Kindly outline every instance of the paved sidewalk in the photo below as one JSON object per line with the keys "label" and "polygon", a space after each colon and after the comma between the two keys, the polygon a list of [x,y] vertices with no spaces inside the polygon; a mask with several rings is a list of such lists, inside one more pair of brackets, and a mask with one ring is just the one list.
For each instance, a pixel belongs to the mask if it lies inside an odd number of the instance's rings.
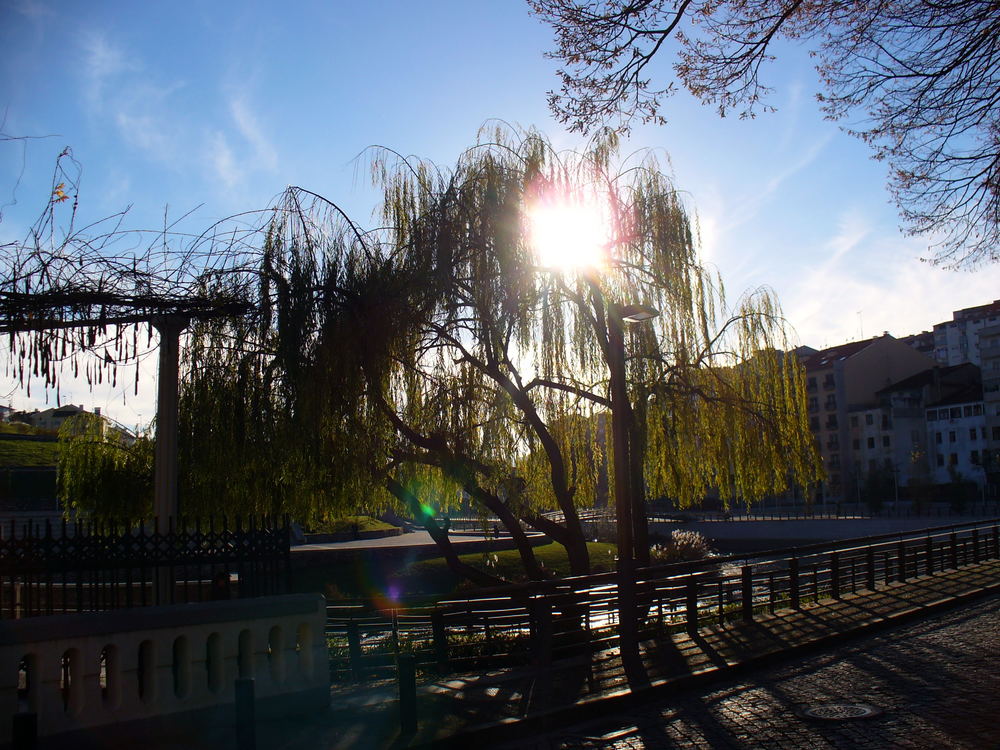
{"label": "paved sidewalk", "polygon": [[784,610],[747,624],[741,622],[701,629],[695,637],[679,634],[642,644],[647,683],[633,689],[628,686],[617,651],[612,649],[553,663],[549,668],[521,668],[454,676],[421,685],[418,690],[419,729],[412,737],[399,736],[395,685],[334,687],[330,712],[302,723],[276,722],[259,726],[259,746],[277,750],[404,747],[432,744],[437,747],[484,747],[533,734],[547,728],[618,710],[741,670],[760,667],[793,655],[828,647],[871,629],[915,619],[944,607],[1000,589],[1000,560],[907,581],[805,607],[800,611]]}

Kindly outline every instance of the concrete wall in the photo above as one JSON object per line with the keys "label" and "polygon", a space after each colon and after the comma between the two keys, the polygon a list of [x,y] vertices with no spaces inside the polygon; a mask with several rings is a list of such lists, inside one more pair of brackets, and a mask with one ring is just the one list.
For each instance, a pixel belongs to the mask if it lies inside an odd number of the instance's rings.
{"label": "concrete wall", "polygon": [[[125,722],[162,721],[164,717],[185,715],[207,721],[227,716],[231,722],[235,680],[240,677],[254,677],[259,714],[267,715],[269,706],[295,706],[303,710],[321,709],[329,699],[328,659],[324,634],[325,600],[319,595],[309,594],[131,609],[108,612],[0,621],[0,743],[10,741],[14,712],[29,711],[37,714],[40,737],[82,730],[95,731]],[[19,680],[28,687],[26,699],[18,697]],[[27,673],[18,670],[22,658],[27,664]]]}

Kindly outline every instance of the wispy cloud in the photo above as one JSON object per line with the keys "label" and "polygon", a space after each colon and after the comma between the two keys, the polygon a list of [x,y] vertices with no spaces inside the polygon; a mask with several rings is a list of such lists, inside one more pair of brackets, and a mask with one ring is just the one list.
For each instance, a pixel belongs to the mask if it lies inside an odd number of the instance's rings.
{"label": "wispy cloud", "polygon": [[248,103],[244,95],[229,97],[228,111],[232,127],[228,131],[214,130],[209,133],[207,145],[208,155],[207,161],[211,166],[215,178],[231,189],[247,178],[252,173],[271,173],[277,169],[279,161],[277,151],[265,134],[259,119]]}
{"label": "wispy cloud", "polygon": [[179,143],[182,135],[175,109],[171,107],[171,97],[185,85],[179,81],[157,82],[139,58],[117,45],[102,32],[88,30],[81,38],[83,89],[84,100],[91,117],[108,122],[115,127],[126,143],[143,152],[148,158],[175,166],[182,150]]}
{"label": "wispy cloud", "polygon": [[111,44],[104,34],[94,31],[84,33],[81,41],[82,55],[82,64],[81,68],[85,83],[83,91],[87,104],[93,108],[104,108],[105,98],[109,82],[125,73],[136,69],[136,64],[128,59],[122,50]]}
{"label": "wispy cloud", "polygon": [[1000,288],[1000,267],[992,266],[973,273],[947,271],[919,261],[927,241],[876,231],[858,211],[841,216],[840,231],[819,250],[807,254],[824,259],[805,275],[785,282],[779,291],[786,315],[795,328],[800,342],[819,348],[888,332],[898,337],[930,329],[936,323],[949,319],[953,310],[992,301]]}

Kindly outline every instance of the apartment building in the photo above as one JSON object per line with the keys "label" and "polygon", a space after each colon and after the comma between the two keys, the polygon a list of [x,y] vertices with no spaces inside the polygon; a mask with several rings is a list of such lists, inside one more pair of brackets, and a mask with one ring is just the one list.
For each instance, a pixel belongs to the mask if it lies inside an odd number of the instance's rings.
{"label": "apartment building", "polygon": [[[853,434],[849,415],[857,413],[862,419],[867,412],[872,412],[872,428],[878,411],[878,427],[882,425],[878,392],[886,387],[917,373],[933,368],[934,360],[886,333],[882,336],[818,351],[805,347],[796,350],[805,369],[810,426],[816,438],[828,477],[820,489],[820,498],[834,500],[852,497],[858,482],[856,462],[852,454],[853,440],[862,438],[861,434]],[[864,433],[865,446],[877,433]],[[882,448],[882,435],[878,433],[878,449]]]}
{"label": "apartment building", "polygon": [[970,362],[977,365],[981,365],[979,334],[982,329],[1000,325],[1000,299],[988,304],[954,311],[952,320],[933,325],[934,347],[934,357],[941,365],[956,365],[965,362]]}
{"label": "apartment building", "polygon": [[983,461],[992,497],[1000,496],[1000,324],[985,327],[979,330],[979,346],[980,350],[983,393],[983,404],[987,443],[985,456]]}

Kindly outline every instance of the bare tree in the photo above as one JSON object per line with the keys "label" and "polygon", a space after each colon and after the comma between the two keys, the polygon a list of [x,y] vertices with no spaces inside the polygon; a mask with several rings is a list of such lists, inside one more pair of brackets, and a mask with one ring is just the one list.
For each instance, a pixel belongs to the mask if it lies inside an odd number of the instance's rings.
{"label": "bare tree", "polygon": [[962,268],[1000,259],[1000,14],[992,0],[914,0],[865,2],[786,0],[527,0],[534,13],[554,27],[556,48],[547,55],[561,62],[559,91],[548,93],[551,108],[561,120],[582,133],[607,123],[625,129],[632,121],[663,122],[662,101],[675,90],[674,80],[657,80],[652,64],[657,56],[672,55],[675,78],[703,102],[714,104],[722,116],[733,111],[746,118],[769,109],[760,70],[771,59],[774,42],[784,39],[806,43],[816,60],[824,90],[818,97],[827,116],[834,120],[859,119],[848,131],[865,141],[890,167],[889,187],[911,234],[928,236],[935,263]]}

